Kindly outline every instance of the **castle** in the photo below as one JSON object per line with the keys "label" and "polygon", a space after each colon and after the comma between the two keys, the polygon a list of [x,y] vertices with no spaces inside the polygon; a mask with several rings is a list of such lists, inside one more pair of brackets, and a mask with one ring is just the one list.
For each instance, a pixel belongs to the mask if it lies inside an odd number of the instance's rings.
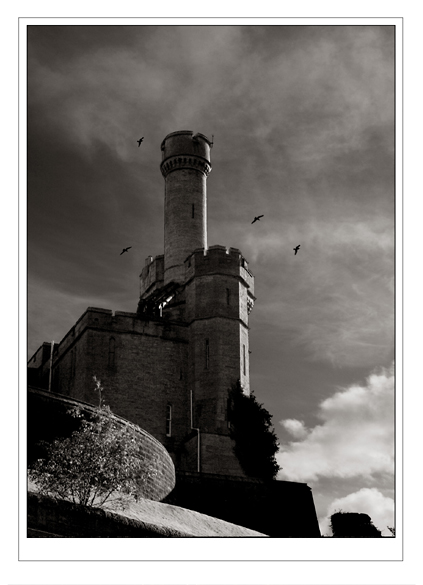
{"label": "castle", "polygon": [[[295,502],[303,508],[307,525],[302,534],[294,534],[292,527],[285,536],[319,536],[311,490],[304,484],[274,481],[269,485],[247,476],[235,455],[228,417],[228,391],[239,380],[245,394],[250,392],[249,369],[249,335],[248,316],[254,305],[254,279],[246,260],[238,249],[217,245],[207,247],[207,177],[211,170],[210,151],[212,144],[205,135],[188,131],[178,131],[167,135],[161,144],[162,160],[160,167],[165,183],[164,226],[164,255],[147,258],[140,276],[140,295],[137,311],[132,313],[89,307],[51,353],[50,344],[44,343],[28,362],[28,381],[30,385],[50,389],[55,393],[91,403],[98,398],[93,391],[93,375],[100,379],[105,389],[104,399],[114,413],[135,423],[152,435],[165,446],[173,461],[177,472],[176,490],[168,501],[233,521],[237,521],[235,501],[247,507],[261,501],[260,516],[266,506],[280,506],[273,518],[287,517],[286,510]],[[212,493],[221,495],[221,504],[206,504]],[[255,521],[246,519],[242,525],[261,530]],[[277,502],[283,495],[289,494],[285,505]]]}

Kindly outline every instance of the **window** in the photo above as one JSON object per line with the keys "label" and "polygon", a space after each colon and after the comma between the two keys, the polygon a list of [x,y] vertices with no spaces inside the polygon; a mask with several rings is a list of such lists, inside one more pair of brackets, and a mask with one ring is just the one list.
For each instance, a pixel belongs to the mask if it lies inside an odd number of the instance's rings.
{"label": "window", "polygon": [[115,339],[116,338],[112,337],[109,340],[108,364],[110,368],[115,366]]}
{"label": "window", "polygon": [[246,375],[246,355],[245,344],[243,344],[243,374]]}
{"label": "window", "polygon": [[196,205],[192,204],[192,218],[194,218],[195,206]]}
{"label": "window", "polygon": [[171,435],[172,412],[172,408],[171,404],[167,404],[166,411],[166,436],[170,437]]}
{"label": "window", "polygon": [[76,350],[74,347],[71,351],[71,357],[70,372],[70,376],[72,379],[75,375],[75,370],[76,354]]}
{"label": "window", "polygon": [[228,428],[231,428],[231,418],[232,402],[230,398],[227,399],[226,414],[226,419]]}
{"label": "window", "polygon": [[209,339],[206,339],[205,342],[205,369],[209,369]]}

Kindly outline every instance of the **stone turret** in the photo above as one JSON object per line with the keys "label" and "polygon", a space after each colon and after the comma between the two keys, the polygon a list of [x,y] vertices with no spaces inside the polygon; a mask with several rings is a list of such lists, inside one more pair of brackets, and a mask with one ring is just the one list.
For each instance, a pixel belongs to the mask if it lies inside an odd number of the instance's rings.
{"label": "stone turret", "polygon": [[185,319],[189,328],[190,339],[189,384],[192,389],[195,408],[195,424],[207,433],[229,434],[227,406],[228,392],[234,382],[239,379],[246,395],[250,393],[249,372],[249,335],[248,316],[254,304],[254,277],[248,269],[247,263],[238,249],[215,245],[206,250],[195,250],[185,262],[186,272],[186,302]]}
{"label": "stone turret", "polygon": [[192,407],[192,422],[203,434],[229,436],[227,406],[228,392],[234,382],[239,379],[246,395],[250,393],[249,372],[249,335],[248,316],[254,304],[254,279],[240,250],[219,245],[207,247],[207,211],[206,180],[210,169],[210,141],[202,134],[193,135],[192,131],[180,131],[169,134],[163,141],[161,147],[163,158],[160,169],[165,179],[165,205],[164,216],[165,250],[164,256],[148,257],[141,275],[139,314],[148,317],[163,317],[168,323],[184,323],[189,348],[187,379]]}
{"label": "stone turret", "polygon": [[207,177],[211,170],[210,157],[210,151],[211,143],[207,137],[198,133],[194,135],[192,131],[179,131],[167,135],[161,144],[162,156],[162,162],[160,168],[165,180],[164,239],[164,286],[172,282],[182,283],[184,276],[184,260],[197,248],[207,249],[207,206],[206,183]]}

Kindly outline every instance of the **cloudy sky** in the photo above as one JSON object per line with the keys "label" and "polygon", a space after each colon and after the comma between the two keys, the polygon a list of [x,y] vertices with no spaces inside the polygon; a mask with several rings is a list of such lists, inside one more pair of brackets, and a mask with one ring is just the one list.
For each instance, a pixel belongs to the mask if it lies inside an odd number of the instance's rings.
{"label": "cloudy sky", "polygon": [[[256,278],[256,304],[250,316],[251,385],[258,399],[271,412],[280,443],[280,478],[310,484],[323,531],[329,533],[326,515],[338,509],[367,512],[381,531],[393,523],[393,462],[394,122],[394,28],[389,26],[30,26],[28,30],[28,349],[29,358],[43,341],[60,340],[88,306],[135,312],[139,293],[139,275],[147,255],[163,254],[163,210],[164,182],[160,173],[161,141],[170,131],[191,130],[215,138],[211,153],[213,170],[208,179],[208,243],[240,248]],[[265,214],[262,220],[251,225],[254,215]],[[129,254],[118,255],[125,246],[133,246]],[[296,257],[291,249],[299,243],[302,247]],[[140,149],[135,140],[146,137]]]}

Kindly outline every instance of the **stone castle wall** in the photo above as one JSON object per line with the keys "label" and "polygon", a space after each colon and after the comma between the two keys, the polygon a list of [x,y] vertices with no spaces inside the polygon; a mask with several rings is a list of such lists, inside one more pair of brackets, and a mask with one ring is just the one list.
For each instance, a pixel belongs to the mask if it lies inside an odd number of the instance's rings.
{"label": "stone castle wall", "polygon": [[320,538],[320,531],[311,489],[307,484],[287,481],[269,481],[265,482],[255,479],[218,473],[177,472],[175,489],[164,500],[164,502],[187,508],[278,538]]}
{"label": "stone castle wall", "polygon": [[185,327],[172,326],[165,322],[139,320],[135,314],[102,310],[92,308],[87,310],[75,327],[66,337],[54,359],[54,391],[95,404],[99,398],[95,391],[94,375],[101,381],[104,388],[103,401],[111,407],[113,412],[145,428],[172,451],[172,441],[166,435],[167,405],[172,406],[172,435],[181,437],[190,431],[190,406],[187,388],[188,366],[188,346]]}
{"label": "stone castle wall", "polygon": [[[220,465],[226,474],[243,474],[229,441],[228,414],[228,390],[239,377],[248,393],[248,330],[239,318],[220,316],[194,319],[190,324],[172,322],[164,318],[147,320],[134,313],[116,312],[95,308],[89,308],[56,348],[53,363],[53,391],[92,404],[98,404],[100,397],[95,390],[94,375],[103,385],[102,399],[115,413],[144,428],[166,446],[180,470],[197,470],[197,443],[188,439],[193,434],[192,427],[199,428],[201,435],[208,434],[207,444],[201,443],[201,466],[210,471]],[[171,433],[167,426],[168,410],[171,409]],[[220,455],[216,458],[210,445],[215,445]],[[214,443],[211,437],[214,432],[219,436]],[[225,458],[222,444],[227,450]],[[237,294],[232,299],[236,304]],[[246,362],[244,371],[243,354]],[[226,306],[221,299],[222,308]]]}

